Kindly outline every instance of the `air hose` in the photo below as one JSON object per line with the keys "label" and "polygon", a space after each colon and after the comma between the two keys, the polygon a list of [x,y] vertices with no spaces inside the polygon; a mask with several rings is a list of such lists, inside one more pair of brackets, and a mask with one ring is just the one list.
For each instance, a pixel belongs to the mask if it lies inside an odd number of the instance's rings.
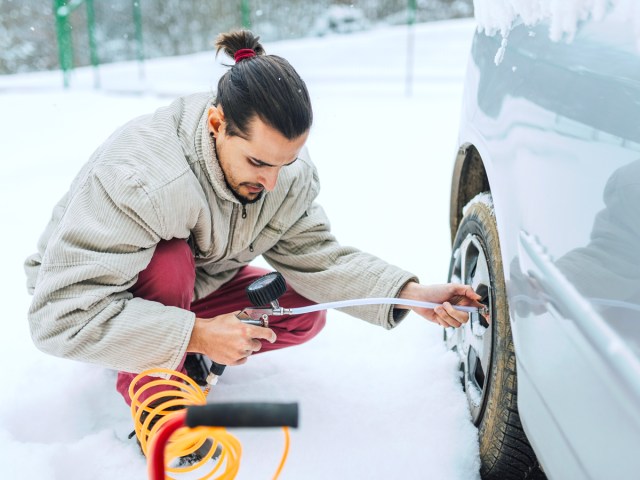
{"label": "air hose", "polygon": [[[247,407],[239,411],[236,405],[226,405],[206,404],[206,396],[197,384],[188,376],[176,371],[158,368],[144,371],[135,377],[129,388],[129,394],[131,398],[131,410],[135,432],[143,452],[148,459],[150,470],[154,464],[151,459],[159,454],[154,451],[154,441],[163,436],[163,427],[169,427],[185,415],[185,409],[195,406],[207,406],[203,408],[218,408],[219,419],[212,421],[206,419],[190,423],[196,425],[251,426],[266,426],[297,425],[297,405],[295,412],[295,423],[282,423],[283,413],[291,412],[289,407],[285,412],[281,407],[274,416],[273,405],[263,404],[250,405],[256,413],[252,416]],[[238,439],[221,426],[198,426],[194,428],[174,428],[161,460],[186,458],[198,452],[199,456],[192,464],[182,465],[180,461],[167,466],[161,465],[163,473],[156,478],[175,478],[164,475],[164,471],[176,474],[191,472],[210,465],[213,460],[211,468],[200,480],[216,479],[223,480],[235,478],[239,470],[242,448]],[[278,479],[288,456],[290,438],[287,426],[283,427],[285,439],[284,449],[280,463],[273,478]],[[155,387],[162,387],[162,391],[153,394],[144,400],[139,400],[143,393]],[[168,378],[159,377],[137,388],[138,383],[143,377],[161,375]],[[265,423],[263,412],[268,412],[275,421]]]}
{"label": "air hose", "polygon": [[[356,306],[385,304],[390,305],[400,305],[430,309],[440,306],[443,304],[429,302],[395,298],[384,297],[382,298],[363,298],[317,304],[304,307],[285,309],[286,314],[296,315],[314,312],[324,310],[333,309]],[[486,310],[476,307],[452,305],[452,308],[456,310],[471,313],[486,313]]]}
{"label": "air hose", "polygon": [[[197,423],[193,425],[217,425],[212,427],[183,428],[186,408],[205,406],[208,392],[225,370],[225,365],[213,362],[204,392],[191,378],[179,372],[165,369],[152,369],[140,373],[130,385],[131,409],[136,434],[145,455],[157,457],[150,447],[155,447],[160,437],[164,443],[171,438],[166,449],[166,457],[173,459],[184,458],[197,453],[200,459],[189,465],[167,467],[167,471],[174,473],[184,473],[196,470],[213,460],[216,466],[200,480],[211,479],[224,466],[217,479],[234,479],[240,467],[241,445],[236,438],[225,430],[224,426],[280,426],[284,425],[297,426],[297,404],[295,422],[277,423],[288,416],[280,412],[273,417],[273,405],[269,405],[266,410],[258,403],[252,407],[263,413],[253,416],[249,410],[242,410],[240,422]],[[238,316],[241,322],[268,328],[268,316],[295,315],[330,309],[364,305],[389,304],[433,309],[441,304],[394,298],[363,298],[311,305],[306,307],[282,308],[277,299],[286,292],[286,282],[279,272],[271,272],[256,280],[247,287],[246,292],[254,307],[245,308]],[[285,464],[289,448],[289,432],[284,426],[285,445],[283,455],[273,479],[278,478]],[[467,312],[485,314],[488,308],[482,308],[453,305],[454,309]],[[149,375],[169,378],[158,378],[136,389],[137,382]],[[154,387],[161,387],[162,391],[151,395],[143,401],[139,400],[143,393]],[[233,408],[220,414],[223,420],[238,414]],[[161,465],[157,469],[164,468],[164,459],[156,460],[149,465]],[[256,418],[251,424],[246,422],[246,418]],[[205,408],[216,408],[215,404],[210,404]],[[265,423],[266,416],[272,419]],[[163,473],[157,478],[165,478]]]}

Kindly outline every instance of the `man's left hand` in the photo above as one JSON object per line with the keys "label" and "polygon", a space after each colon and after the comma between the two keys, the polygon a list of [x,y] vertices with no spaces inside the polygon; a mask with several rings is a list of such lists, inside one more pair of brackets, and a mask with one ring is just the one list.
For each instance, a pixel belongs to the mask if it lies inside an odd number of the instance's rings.
{"label": "man's left hand", "polygon": [[[468,321],[469,317],[468,313],[454,309],[451,305],[467,306],[471,306],[480,308],[485,306],[478,301],[482,298],[469,285],[455,284],[455,283],[431,285],[423,285],[416,282],[409,282],[400,293],[399,298],[443,304],[433,309],[414,307],[403,307],[409,308],[428,320],[438,324],[444,327],[453,327],[457,328]],[[403,308],[400,304],[397,308]]]}

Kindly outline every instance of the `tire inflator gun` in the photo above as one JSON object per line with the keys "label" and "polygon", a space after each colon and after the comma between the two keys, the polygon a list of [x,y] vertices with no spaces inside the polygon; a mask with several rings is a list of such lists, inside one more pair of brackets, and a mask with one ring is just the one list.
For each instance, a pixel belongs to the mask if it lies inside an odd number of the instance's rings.
{"label": "tire inflator gun", "polygon": [[[324,303],[312,305],[306,307],[288,308],[281,307],[278,302],[278,298],[286,292],[286,283],[282,275],[278,272],[271,272],[254,281],[245,289],[250,301],[254,306],[243,309],[236,317],[245,324],[268,327],[268,320],[269,316],[297,315],[330,309],[354,306],[381,304],[403,305],[433,309],[441,304],[396,298],[364,298]],[[206,380],[205,396],[212,386],[216,384],[220,375],[224,372],[226,365],[213,362]],[[488,307],[479,308],[475,307],[453,305],[454,309],[475,314],[488,315]]]}

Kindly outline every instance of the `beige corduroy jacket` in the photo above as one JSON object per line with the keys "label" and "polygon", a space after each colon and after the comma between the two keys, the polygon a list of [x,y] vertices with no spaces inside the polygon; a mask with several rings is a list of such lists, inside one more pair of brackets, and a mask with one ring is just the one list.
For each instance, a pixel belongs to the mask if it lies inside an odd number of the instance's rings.
{"label": "beige corduroy jacket", "polygon": [[[353,298],[395,296],[414,276],[373,256],[339,244],[330,231],[329,223],[321,207],[313,202],[319,191],[317,172],[304,149],[297,162],[281,170],[275,190],[265,194],[259,202],[243,206],[226,186],[206,124],[206,113],[214,98],[204,93],[180,98],[155,113],[132,120],[114,133],[92,156],[73,182],[68,193],[56,204],[50,221],[38,243],[38,251],[25,262],[29,290],[34,296],[28,315],[32,336],[39,349],[54,355],[101,364],[114,369],[136,372],[153,367],[176,368],[186,351],[195,319],[192,312],[133,297],[127,290],[136,282],[138,274],[148,265],[159,240],[188,239],[193,248],[197,271],[194,299],[204,297],[232,278],[239,269],[261,254],[298,293],[318,303]],[[345,309],[348,313],[388,329],[396,325],[391,306],[370,306]]]}

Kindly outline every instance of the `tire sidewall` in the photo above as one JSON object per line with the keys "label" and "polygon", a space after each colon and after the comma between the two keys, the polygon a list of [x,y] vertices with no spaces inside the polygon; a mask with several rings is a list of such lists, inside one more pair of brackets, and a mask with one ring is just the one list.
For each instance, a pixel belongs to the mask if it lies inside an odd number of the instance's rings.
{"label": "tire sidewall", "polygon": [[[485,381],[481,408],[475,423],[478,431],[482,478],[504,478],[506,473],[513,473],[510,461],[512,456],[506,455],[505,445],[511,442],[511,432],[524,439],[525,446],[529,451],[535,465],[535,456],[527,442],[517,412],[517,386],[516,363],[503,270],[503,266],[497,226],[491,205],[480,201],[468,205],[454,240],[453,251],[455,252],[469,235],[475,236],[483,249],[487,261],[491,283],[488,300],[490,309],[492,344],[489,371],[485,373]],[[450,282],[456,258],[452,258],[449,275]],[[532,466],[524,467],[522,478],[526,477]]]}

